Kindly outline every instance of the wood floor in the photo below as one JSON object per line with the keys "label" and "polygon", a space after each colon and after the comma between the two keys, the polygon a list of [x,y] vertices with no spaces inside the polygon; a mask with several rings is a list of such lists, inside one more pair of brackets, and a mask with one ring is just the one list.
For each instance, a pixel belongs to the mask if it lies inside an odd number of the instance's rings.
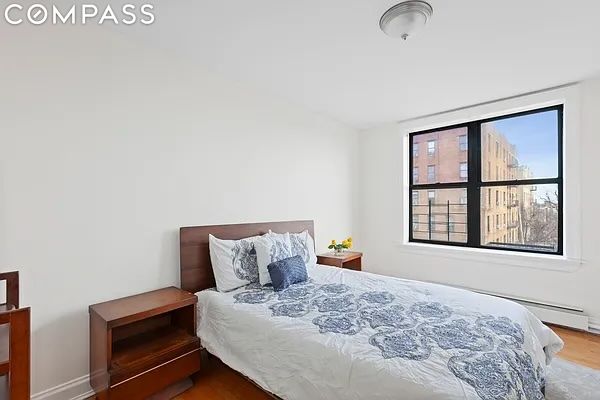
{"label": "wood floor", "polygon": [[206,364],[203,364],[202,370],[196,378],[194,385],[191,389],[176,397],[175,400],[273,400],[273,398],[261,390],[249,381],[225,365],[219,360],[211,356],[208,368],[204,368]]}
{"label": "wood floor", "polygon": [[557,356],[581,365],[600,370],[600,335],[596,335],[555,326],[550,327],[562,338],[565,343],[563,350]]}
{"label": "wood floor", "polygon": [[[208,400],[273,400],[270,396],[264,393],[244,378],[214,358],[211,358],[208,368],[204,368],[195,381],[194,387],[177,397],[176,400],[195,400],[199,399]],[[600,336],[553,326],[551,327],[564,341],[566,345],[558,356],[576,363],[600,370]]]}

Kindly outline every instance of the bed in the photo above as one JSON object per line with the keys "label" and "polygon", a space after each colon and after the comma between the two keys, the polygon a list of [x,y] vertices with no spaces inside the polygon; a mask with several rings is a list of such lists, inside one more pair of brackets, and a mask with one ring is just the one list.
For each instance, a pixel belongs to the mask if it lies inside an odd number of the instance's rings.
{"label": "bed", "polygon": [[511,399],[542,400],[546,366],[562,347],[562,341],[525,308],[507,300],[440,285],[400,279],[318,265],[309,267],[309,282],[294,285],[281,292],[252,284],[225,294],[215,291],[208,253],[208,233],[227,239],[237,239],[265,233],[270,229],[277,232],[298,232],[308,229],[314,238],[313,221],[297,221],[260,224],[225,225],[181,229],[181,284],[184,289],[198,294],[198,334],[204,347],[230,367],[246,376],[266,391],[287,400],[318,399],[479,399],[488,400]]}

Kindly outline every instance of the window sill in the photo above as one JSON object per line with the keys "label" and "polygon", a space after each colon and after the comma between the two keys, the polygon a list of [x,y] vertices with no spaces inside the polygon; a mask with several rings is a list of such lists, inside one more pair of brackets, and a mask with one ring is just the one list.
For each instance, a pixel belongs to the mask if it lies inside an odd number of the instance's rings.
{"label": "window sill", "polygon": [[458,259],[468,261],[505,265],[563,272],[574,272],[580,269],[584,262],[580,259],[563,256],[522,253],[510,253],[500,250],[480,249],[428,244],[397,241],[399,247],[401,252],[420,255]]}

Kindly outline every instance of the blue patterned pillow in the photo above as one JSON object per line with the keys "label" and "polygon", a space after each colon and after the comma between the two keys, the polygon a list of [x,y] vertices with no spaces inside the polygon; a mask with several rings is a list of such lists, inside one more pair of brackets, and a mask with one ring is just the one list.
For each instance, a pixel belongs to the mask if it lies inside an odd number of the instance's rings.
{"label": "blue patterned pillow", "polygon": [[301,256],[296,256],[273,262],[268,265],[268,269],[274,290],[279,291],[284,290],[292,284],[303,282],[307,280],[308,276],[306,266]]}

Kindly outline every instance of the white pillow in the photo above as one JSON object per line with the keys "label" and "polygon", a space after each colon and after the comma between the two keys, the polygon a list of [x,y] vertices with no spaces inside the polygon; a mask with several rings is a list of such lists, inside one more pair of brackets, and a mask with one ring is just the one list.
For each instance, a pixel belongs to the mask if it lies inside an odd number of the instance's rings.
{"label": "white pillow", "polygon": [[209,249],[212,266],[218,292],[223,292],[230,291],[254,282],[258,282],[258,266],[254,242],[260,237],[256,236],[237,240],[221,240],[209,234]]}
{"label": "white pillow", "polygon": [[[291,252],[292,256],[300,255],[307,266],[312,266],[316,265],[317,261],[317,257],[315,251],[315,247],[313,239],[307,230],[300,233],[289,233],[291,246]],[[282,234],[275,233],[269,230],[269,235],[281,236]]]}
{"label": "white pillow", "polygon": [[259,282],[263,286],[272,282],[268,270],[268,265],[273,262],[288,258],[292,256],[291,251],[290,235],[287,233],[280,235],[274,235],[268,234],[262,236],[255,241],[255,246],[258,265]]}

